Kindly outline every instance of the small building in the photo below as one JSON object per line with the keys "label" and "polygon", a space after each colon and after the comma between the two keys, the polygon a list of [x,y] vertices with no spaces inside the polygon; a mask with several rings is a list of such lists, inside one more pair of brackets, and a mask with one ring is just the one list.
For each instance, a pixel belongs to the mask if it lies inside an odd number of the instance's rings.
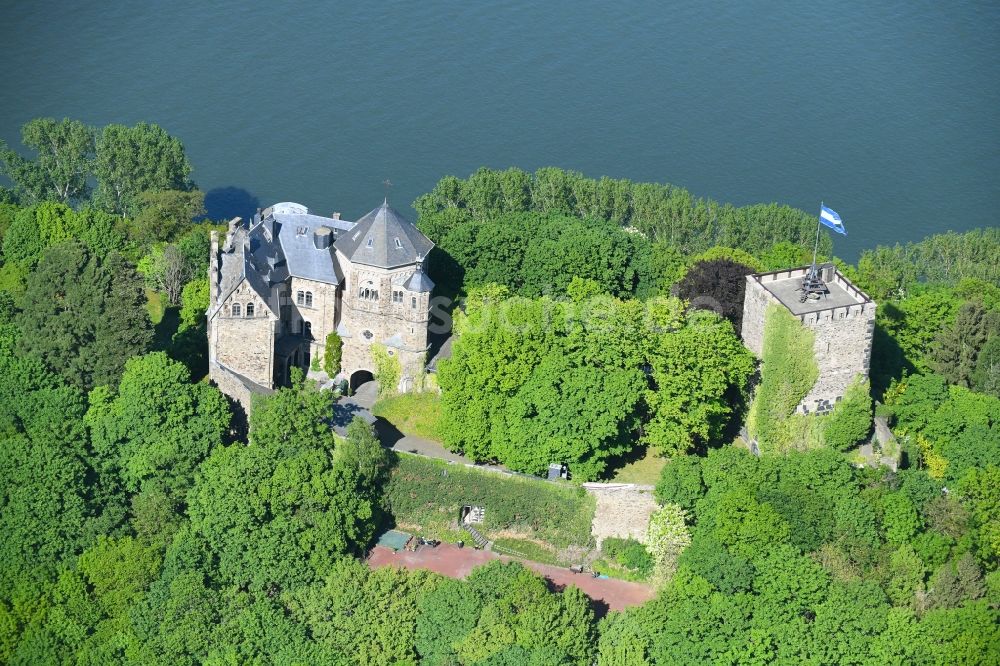
{"label": "small building", "polygon": [[337,212],[330,217],[314,215],[304,206],[286,201],[258,212],[249,223],[234,219],[220,247],[218,233],[212,233],[209,275],[210,305],[207,311],[210,377],[220,389],[248,409],[253,393],[266,393],[289,383],[293,367],[309,373],[313,359],[322,359],[328,335],[336,331],[343,342],[340,375],[354,387],[375,373],[370,347],[378,342],[400,361],[402,372],[399,390],[407,390],[423,370],[428,344],[429,299],[434,286],[424,269],[424,261],[434,244],[386,202],[354,222],[342,219]]}
{"label": "small building", "polygon": [[766,311],[769,305],[778,304],[786,309],[815,334],[813,353],[819,372],[818,380],[796,409],[802,414],[828,412],[844,395],[845,391],[858,375],[868,378],[875,321],[876,303],[858,289],[831,264],[819,265],[820,277],[826,293],[818,296],[808,294],[802,290],[803,282],[811,269],[807,267],[747,275],[741,335],[745,345],[760,358],[763,350]]}

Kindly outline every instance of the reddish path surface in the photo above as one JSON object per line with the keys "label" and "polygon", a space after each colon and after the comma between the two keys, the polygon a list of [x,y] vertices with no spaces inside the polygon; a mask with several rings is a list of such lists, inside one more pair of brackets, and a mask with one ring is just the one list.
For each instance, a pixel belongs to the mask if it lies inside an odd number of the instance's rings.
{"label": "reddish path surface", "polygon": [[[371,568],[393,566],[411,569],[426,569],[453,578],[465,578],[476,567],[495,559],[513,562],[512,558],[485,551],[478,551],[472,548],[460,548],[451,544],[441,544],[435,548],[421,547],[416,552],[396,551],[376,545],[367,561]],[[575,574],[568,569],[527,561],[517,560],[546,578],[556,589],[573,584],[599,604],[615,611],[644,603],[654,596],[653,590],[645,585],[613,579],[596,579],[588,574]]]}

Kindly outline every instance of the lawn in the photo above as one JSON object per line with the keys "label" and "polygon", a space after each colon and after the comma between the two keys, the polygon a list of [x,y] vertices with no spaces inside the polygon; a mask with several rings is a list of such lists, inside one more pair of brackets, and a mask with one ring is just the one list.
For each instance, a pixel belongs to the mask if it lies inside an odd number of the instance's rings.
{"label": "lawn", "polygon": [[614,472],[610,481],[618,483],[630,483],[644,485],[655,485],[659,479],[662,470],[668,460],[661,456],[656,449],[650,448],[643,451],[641,457],[637,456],[626,462]]}
{"label": "lawn", "polygon": [[373,406],[372,413],[386,420],[406,435],[413,435],[438,442],[442,441],[439,429],[441,406],[440,395],[435,392],[424,392],[420,393],[407,393],[390,397],[380,400]]}
{"label": "lawn", "polygon": [[588,548],[592,546],[591,525],[595,508],[595,500],[581,488],[567,482],[550,482],[500,474],[400,452],[385,493],[389,510],[398,524],[431,536],[453,534],[458,528],[458,514],[464,504],[483,506],[485,510],[485,521],[480,530],[488,537],[518,538],[544,543],[554,550],[571,547]]}

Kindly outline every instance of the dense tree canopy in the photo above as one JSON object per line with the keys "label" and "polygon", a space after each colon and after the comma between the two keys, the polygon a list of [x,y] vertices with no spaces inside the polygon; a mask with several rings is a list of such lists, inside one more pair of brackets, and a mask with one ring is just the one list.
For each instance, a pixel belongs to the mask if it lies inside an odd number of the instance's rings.
{"label": "dense tree canopy", "polygon": [[[872,371],[874,391],[903,448],[899,471],[858,466],[852,451],[868,434],[872,395],[859,378],[828,417],[789,415],[811,378],[810,341],[786,320],[768,343],[749,427],[761,440],[761,456],[750,455],[735,437],[756,365],[725,318],[698,309],[698,296],[741,281],[743,271],[781,268],[808,261],[815,220],[775,205],[736,208],[696,199],[676,187],[583,177],[560,169],[479,171],[466,180],[446,178],[417,203],[421,226],[439,243],[438,267],[454,271],[451,288],[468,292],[451,357],[438,370],[446,442],[470,455],[532,473],[568,461],[574,480],[596,478],[642,447],[669,456],[654,494],[661,506],[645,532],[647,542],[607,539],[601,551],[660,588],[654,600],[595,622],[595,605],[573,586],[557,591],[520,564],[495,561],[459,581],[395,568],[371,570],[360,558],[385,526],[453,531],[455,508],[475,497],[489,508],[483,530],[532,537],[519,547],[579,558],[590,543],[594,498],[572,483],[506,479],[384,449],[369,426],[357,419],[342,439],[329,429],[332,395],[301,379],[254,404],[248,438],[233,430],[228,402],[204,381],[209,224],[194,223],[202,204],[180,143],[155,126],[113,126],[98,133],[74,121],[40,120],[23,128],[30,158],[1,150],[2,167],[16,188],[0,192],[0,662],[14,664],[428,664],[483,665],[742,663],[989,664],[1000,650],[1000,338],[995,325],[1000,302],[994,230],[938,236],[911,246],[875,249],[846,271],[880,300]],[[725,289],[714,297],[735,317],[740,300]],[[86,200],[92,175],[102,210]],[[156,308],[179,299],[177,312]]]}
{"label": "dense tree canopy", "polygon": [[51,118],[39,118],[28,122],[22,128],[22,140],[25,146],[37,152],[37,159],[30,160],[11,150],[0,145],[0,174],[6,175],[13,181],[22,200],[28,204],[48,200],[71,203],[84,199],[89,193],[88,179],[92,171],[95,152],[95,131],[79,121],[67,119],[57,121]]}
{"label": "dense tree canopy", "polygon": [[151,342],[151,327],[140,282],[133,268],[114,253],[103,261],[76,241],[50,247],[45,253],[38,266],[30,275],[18,321],[22,334],[19,341],[24,352],[36,355],[67,382],[84,388],[115,383],[129,357],[145,351]]}
{"label": "dense tree canopy", "polygon": [[140,123],[133,127],[112,124],[103,128],[97,138],[94,166],[94,172],[98,185],[95,195],[95,203],[101,208],[112,213],[131,216],[141,209],[141,193],[171,190],[188,190],[192,188],[190,174],[192,169],[180,141],[155,124]]}

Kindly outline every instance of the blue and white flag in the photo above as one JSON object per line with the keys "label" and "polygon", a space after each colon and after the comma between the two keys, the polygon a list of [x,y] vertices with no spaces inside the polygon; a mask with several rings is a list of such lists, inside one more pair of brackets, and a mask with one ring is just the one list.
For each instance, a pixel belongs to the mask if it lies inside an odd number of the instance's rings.
{"label": "blue and white flag", "polygon": [[839,215],[831,209],[825,206],[821,205],[821,210],[819,220],[823,225],[843,235],[848,235]]}

